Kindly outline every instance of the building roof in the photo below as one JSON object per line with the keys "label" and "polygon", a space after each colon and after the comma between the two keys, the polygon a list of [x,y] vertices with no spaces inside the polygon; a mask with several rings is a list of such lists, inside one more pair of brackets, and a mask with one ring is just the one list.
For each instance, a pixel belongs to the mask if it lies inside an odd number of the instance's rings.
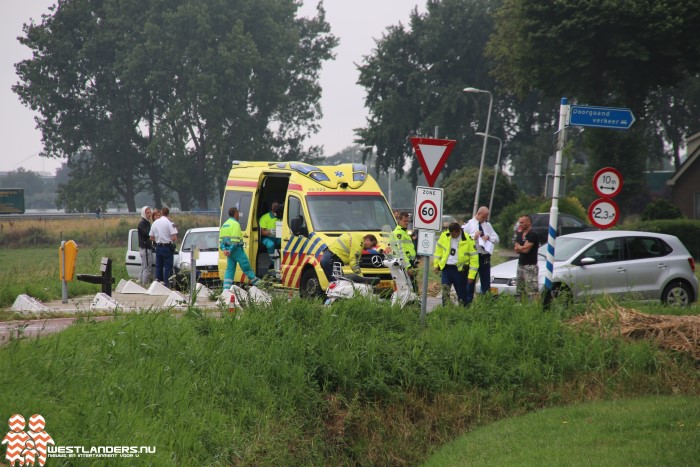
{"label": "building roof", "polygon": [[688,156],[676,172],[666,183],[667,185],[674,186],[678,180],[684,173],[685,171],[695,163],[700,156],[700,131],[687,138]]}

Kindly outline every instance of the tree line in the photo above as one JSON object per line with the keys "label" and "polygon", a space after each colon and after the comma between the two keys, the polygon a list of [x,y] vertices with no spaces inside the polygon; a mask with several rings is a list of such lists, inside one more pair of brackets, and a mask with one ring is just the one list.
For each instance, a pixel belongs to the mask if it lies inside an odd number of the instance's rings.
{"label": "tree line", "polygon": [[[448,177],[455,171],[472,172],[479,166],[483,139],[474,133],[484,131],[489,102],[487,93],[463,93],[465,86],[493,92],[494,106],[489,133],[504,140],[504,159],[512,169],[519,189],[531,194],[543,194],[548,158],[554,154],[560,99],[566,96],[571,103],[631,108],[638,120],[629,131],[590,129],[569,131],[569,142],[564,152],[568,162],[567,187],[586,204],[595,197],[589,182],[597,169],[611,165],[624,172],[625,188],[617,200],[625,212],[640,212],[649,199],[642,171],[659,168],[668,160],[678,169],[685,136],[700,130],[700,48],[697,41],[700,12],[695,2],[676,0],[660,3],[647,0],[534,2],[526,0],[444,0],[427,2],[425,14],[413,10],[408,24],[391,27],[359,67],[359,82],[367,91],[368,124],[357,131],[362,144],[377,146],[379,168],[402,170],[407,161],[413,161],[407,175],[415,180],[419,171],[408,136],[432,136],[434,127],[439,126],[441,136],[459,141],[444,170]],[[487,167],[495,164],[498,144],[490,140]],[[468,207],[473,199],[473,190],[463,203]]]}
{"label": "tree line", "polygon": [[[156,206],[162,204],[165,190],[175,192],[181,209],[207,208],[210,199],[220,199],[232,160],[320,160],[322,148],[307,145],[321,117],[319,74],[323,62],[332,59],[337,40],[326,21],[322,1],[313,17],[298,17],[298,2],[291,0],[63,0],[37,23],[26,24],[20,42],[32,50],[33,57],[16,64],[19,81],[13,88],[23,103],[38,112],[37,123],[43,135],[44,156],[66,158],[71,182],[62,189],[66,201],[86,192],[97,201],[121,198],[134,211],[136,193],[151,192]],[[700,47],[696,32],[700,11],[691,1],[671,0],[661,3],[646,0],[530,2],[526,0],[428,0],[424,12],[413,11],[407,24],[390,25],[358,66],[358,84],[366,90],[367,124],[356,130],[358,145],[376,147],[374,170],[419,182],[420,170],[409,142],[410,136],[431,136],[437,125],[441,136],[459,141],[444,170],[444,176],[467,184],[480,161],[482,139],[489,103],[486,93],[468,94],[461,91],[469,86],[492,92],[494,105],[489,133],[504,140],[503,161],[514,172],[518,190],[541,195],[557,126],[559,100],[567,96],[572,103],[631,108],[638,120],[628,132],[589,129],[572,131],[566,148],[568,188],[586,204],[593,196],[589,178],[596,169],[610,164],[623,172],[626,188],[617,200],[625,212],[639,212],[649,199],[642,172],[670,162],[679,167],[685,136],[700,129]],[[496,209],[516,195],[507,184],[493,202]],[[497,145],[490,140],[487,167],[495,164]]]}
{"label": "tree line", "polygon": [[323,61],[330,59],[337,40],[331,33],[321,5],[313,17],[297,17],[299,2],[284,0],[62,0],[38,23],[25,24],[20,42],[32,50],[32,57],[15,65],[20,82],[13,87],[23,103],[38,112],[37,124],[42,133],[45,156],[66,158],[71,172],[71,191],[91,190],[97,200],[118,196],[134,211],[136,193],[150,190],[157,206],[161,205],[164,187],[176,191],[181,209],[208,208],[208,198],[222,195],[232,160],[310,159],[319,153],[319,148],[303,146],[320,116],[318,75]]}

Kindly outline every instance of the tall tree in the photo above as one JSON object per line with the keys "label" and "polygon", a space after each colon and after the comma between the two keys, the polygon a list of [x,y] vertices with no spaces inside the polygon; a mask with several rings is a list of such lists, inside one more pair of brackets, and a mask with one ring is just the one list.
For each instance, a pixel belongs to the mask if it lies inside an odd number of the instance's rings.
{"label": "tall tree", "polygon": [[646,112],[647,118],[655,123],[656,146],[659,148],[657,152],[672,161],[676,170],[680,167],[681,163],[680,153],[684,146],[685,138],[700,130],[700,73],[682,81],[676,86],[668,88],[658,87],[650,91],[648,98]]}
{"label": "tall tree", "polygon": [[[330,34],[321,3],[314,18],[296,18],[299,2],[288,0],[59,0],[57,7],[38,24],[27,24],[21,42],[33,50],[33,57],[16,65],[21,82],[13,88],[23,102],[41,113],[38,119],[48,157],[67,157],[87,148],[104,167],[131,211],[135,209],[133,197],[147,179],[157,199],[163,185],[178,189],[183,206],[193,200],[202,208],[207,208],[207,199],[215,188],[221,192],[232,159],[277,159],[290,155],[301,158],[309,155],[302,148],[307,137],[317,129],[315,122],[320,118],[318,74],[323,61],[329,59],[338,40]],[[183,181],[183,158],[187,159],[187,179]]]}
{"label": "tall tree", "polygon": [[[477,165],[480,160],[482,137],[474,135],[475,131],[484,131],[489,101],[486,95],[466,95],[461,91],[466,85],[488,90],[494,89],[494,82],[488,75],[489,67],[482,54],[493,25],[489,10],[492,2],[481,0],[428,1],[424,15],[413,10],[410,17],[410,29],[400,25],[390,27],[372,52],[358,68],[360,72],[358,83],[366,89],[365,103],[370,115],[365,128],[356,130],[362,144],[377,146],[377,167],[385,172],[390,167],[402,174],[407,160],[413,161],[408,176],[416,183],[419,168],[408,140],[410,136],[433,136],[435,126],[439,126],[439,136],[459,140],[445,169],[446,174],[467,165]],[[495,99],[492,128],[499,128],[499,99]]]}
{"label": "tall tree", "polygon": [[[620,199],[627,209],[637,210],[639,198],[635,194],[645,191],[643,176],[644,162],[658,157],[652,151],[662,148],[663,144],[647,144],[652,134],[659,134],[659,115],[646,111],[656,89],[673,87],[700,70],[700,44],[697,40],[697,26],[700,22],[700,11],[695,3],[682,0],[655,1],[651,0],[630,0],[622,1],[594,0],[583,3],[575,0],[563,0],[555,2],[533,2],[525,0],[505,0],[496,14],[495,31],[486,50],[495,61],[494,75],[508,90],[521,96],[536,90],[551,99],[565,96],[587,104],[631,107],[638,119],[632,129],[624,134],[603,130],[585,130],[583,140],[590,157],[590,171],[614,163],[625,174],[625,189]],[[669,143],[673,144],[674,135],[669,134]],[[655,108],[661,112],[662,105]]]}
{"label": "tall tree", "polygon": [[67,183],[59,183],[57,191],[56,207],[67,212],[94,212],[96,208],[101,207],[104,211],[108,204],[117,202],[119,198],[110,180],[109,172],[110,168],[102,164],[100,160],[88,152],[82,152],[72,156],[65,166],[69,171]]}

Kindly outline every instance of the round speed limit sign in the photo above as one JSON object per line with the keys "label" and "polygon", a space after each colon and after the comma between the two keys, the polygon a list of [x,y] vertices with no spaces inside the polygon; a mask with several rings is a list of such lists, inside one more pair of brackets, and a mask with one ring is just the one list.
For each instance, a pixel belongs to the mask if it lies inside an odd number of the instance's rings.
{"label": "round speed limit sign", "polygon": [[619,216],[619,209],[617,204],[610,199],[600,198],[591,203],[588,210],[588,217],[592,224],[598,228],[605,229],[612,227],[617,223]]}
{"label": "round speed limit sign", "polygon": [[430,224],[434,222],[437,218],[438,210],[436,204],[431,200],[425,200],[421,202],[418,208],[418,213],[420,221],[426,224]]}

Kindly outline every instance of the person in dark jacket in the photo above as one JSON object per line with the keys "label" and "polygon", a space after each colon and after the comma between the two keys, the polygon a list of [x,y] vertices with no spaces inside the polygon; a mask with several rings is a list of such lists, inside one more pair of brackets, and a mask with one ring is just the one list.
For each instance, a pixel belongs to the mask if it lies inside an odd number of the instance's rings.
{"label": "person in dark jacket", "polygon": [[151,225],[150,221],[152,212],[150,206],[144,206],[141,210],[141,218],[138,227],[138,238],[141,261],[141,271],[139,275],[139,282],[143,285],[149,285],[152,281],[153,259],[152,257],[153,245],[149,236]]}

